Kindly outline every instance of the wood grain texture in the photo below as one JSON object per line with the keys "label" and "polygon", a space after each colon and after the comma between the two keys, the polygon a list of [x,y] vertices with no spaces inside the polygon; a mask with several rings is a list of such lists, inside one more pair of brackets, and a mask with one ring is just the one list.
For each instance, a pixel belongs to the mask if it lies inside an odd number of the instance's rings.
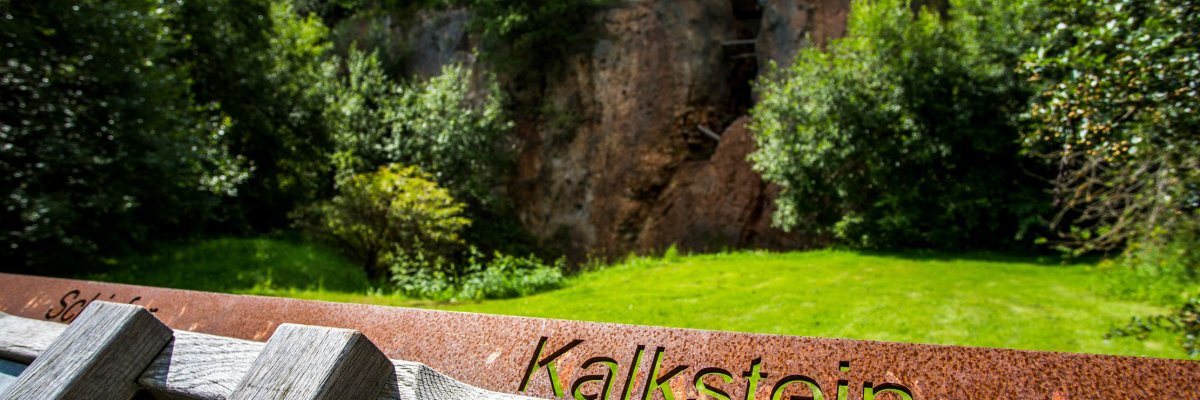
{"label": "wood grain texture", "polygon": [[128,400],[137,390],[136,379],[172,337],[172,330],[140,306],[97,301],[89,305],[32,363],[0,398],[17,400],[28,399],[65,399]]}
{"label": "wood grain texture", "polygon": [[56,338],[68,327],[64,324],[30,319],[12,316],[4,313],[0,313],[0,358],[25,364],[30,364],[40,354],[45,351]]}
{"label": "wood grain texture", "polygon": [[[227,400],[265,347],[264,343],[176,330],[172,341],[167,344],[136,381],[138,385],[158,399],[173,400]],[[391,365],[394,379],[388,380],[375,400],[519,400],[532,398],[494,392],[467,385],[420,363],[392,360]],[[0,314],[0,358],[28,363],[47,350],[50,344],[66,329],[67,325]]]}
{"label": "wood grain texture", "polygon": [[529,397],[494,392],[471,386],[451,378],[423,364],[404,361],[393,361],[396,379],[390,380],[384,391],[376,400],[406,400],[410,399],[429,400],[510,400],[533,399]]}
{"label": "wood grain texture", "polygon": [[136,381],[141,387],[158,399],[175,400],[191,399],[212,400],[226,400],[246,374],[264,347],[264,343],[183,331],[175,331],[175,338],[155,359]]}
{"label": "wood grain texture", "polygon": [[384,387],[386,380],[395,373],[390,362],[381,351],[362,334],[356,330],[289,324],[283,324],[278,327],[231,396],[230,400],[343,400],[375,398]]}

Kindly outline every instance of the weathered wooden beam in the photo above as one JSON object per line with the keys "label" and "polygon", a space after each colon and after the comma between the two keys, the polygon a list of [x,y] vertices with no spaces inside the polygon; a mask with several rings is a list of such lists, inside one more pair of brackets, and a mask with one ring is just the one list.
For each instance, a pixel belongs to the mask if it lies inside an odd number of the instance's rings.
{"label": "weathered wooden beam", "polygon": [[355,330],[290,324],[284,324],[279,326],[232,394],[229,400],[347,400],[373,398],[379,395],[389,377],[394,374],[390,362],[382,352],[361,333]]}
{"label": "weathered wooden beam", "polygon": [[17,400],[28,399],[68,399],[127,400],[137,392],[135,380],[172,338],[172,330],[140,306],[99,301],[88,306],[28,367],[0,398]]}
{"label": "weathered wooden beam", "polygon": [[25,364],[31,364],[37,356],[46,350],[55,339],[59,337],[68,325],[53,322],[36,320],[12,316],[4,313],[0,313],[0,358]]}
{"label": "weathered wooden beam", "polygon": [[757,43],[757,39],[743,39],[741,40],[726,40],[721,42],[722,46],[734,46],[749,45],[753,45]]}
{"label": "weathered wooden beam", "polygon": [[696,125],[697,129],[704,133],[708,137],[719,142],[721,140],[721,136],[717,134],[710,129],[702,125]]}
{"label": "weathered wooden beam", "polygon": [[[136,381],[139,386],[158,399],[175,400],[227,400],[265,347],[264,343],[184,331],[176,329],[173,339],[156,357]],[[394,379],[389,380],[376,398],[380,400],[475,400],[519,400],[527,397],[492,392],[462,383],[420,363],[392,360],[389,367],[394,373]],[[34,361],[66,329],[67,325],[0,314],[0,358],[26,363]]]}
{"label": "weathered wooden beam", "polygon": [[175,339],[156,358],[137,380],[138,385],[158,399],[171,400],[197,399],[208,400],[226,400],[246,374],[264,347],[264,343],[183,331],[175,331]]}

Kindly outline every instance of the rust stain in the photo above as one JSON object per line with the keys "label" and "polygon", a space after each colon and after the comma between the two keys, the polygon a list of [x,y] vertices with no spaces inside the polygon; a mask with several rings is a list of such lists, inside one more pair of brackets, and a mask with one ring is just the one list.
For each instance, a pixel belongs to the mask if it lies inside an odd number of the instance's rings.
{"label": "rust stain", "polygon": [[[540,339],[547,338],[538,362],[576,341],[581,341],[552,359],[563,398],[571,398],[576,385],[589,398],[611,381],[610,399],[641,398],[648,390],[655,400],[670,390],[678,400],[712,398],[697,391],[696,382],[702,370],[726,373],[731,380],[713,374],[702,380],[707,386],[727,393],[731,399],[746,399],[751,377],[759,373],[754,392],[757,399],[770,399],[777,389],[784,399],[813,397],[804,384],[776,387],[788,377],[801,376],[811,379],[827,399],[836,399],[843,386],[848,400],[863,400],[865,388],[879,389],[878,400],[894,400],[902,398],[885,390],[890,387],[906,388],[914,399],[968,399],[1001,398],[1062,400],[1069,399],[1199,399],[1200,363],[1193,361],[817,338],[679,329],[503,316],[224,294],[6,274],[0,274],[0,311],[24,317],[59,321],[79,312],[79,301],[95,299],[153,305],[157,317],[173,328],[253,340],[265,340],[281,322],[358,329],[368,336],[391,358],[423,363],[466,383],[501,392],[518,393]],[[523,395],[555,397],[549,366],[535,367]],[[606,364],[583,365],[596,360],[612,360],[617,373],[612,375]],[[589,375],[603,380],[584,381]]]}

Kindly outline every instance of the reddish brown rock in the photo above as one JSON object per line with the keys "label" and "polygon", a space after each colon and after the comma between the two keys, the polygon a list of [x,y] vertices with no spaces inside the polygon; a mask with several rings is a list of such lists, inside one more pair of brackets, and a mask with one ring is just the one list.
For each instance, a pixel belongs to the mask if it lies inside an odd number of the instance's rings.
{"label": "reddish brown rock", "polygon": [[774,211],[774,199],[779,187],[765,183],[746,158],[756,147],[747,126],[748,118],[744,117],[734,122],[722,135],[716,151],[709,160],[686,162],[680,165],[657,201],[639,238],[638,248],[645,250],[660,249],[673,244],[686,250],[707,251],[747,247],[780,249],[801,247],[815,243],[817,238],[782,231],[771,227],[771,216]]}
{"label": "reddish brown rock", "polygon": [[659,1],[631,2],[597,16],[603,32],[590,53],[568,60],[566,70],[549,78],[542,101],[545,106],[543,119],[522,127],[524,143],[513,193],[522,222],[538,237],[578,257],[584,254],[616,255],[635,248],[657,196],[669,182],[677,166],[689,157],[688,142],[699,137],[695,123],[720,126],[718,113],[730,96],[725,81],[729,68],[721,41],[732,36],[732,8],[727,0]]}
{"label": "reddish brown rock", "polygon": [[782,66],[789,65],[801,49],[814,44],[820,45],[845,34],[850,5],[847,0],[769,0],[764,1],[761,27],[757,39],[757,49],[759,65],[765,67],[769,61]]}
{"label": "reddish brown rock", "polygon": [[697,124],[720,133],[749,106],[749,81],[754,77],[756,57],[788,57],[811,40],[820,42],[843,34],[849,0],[791,0],[785,1],[717,0],[682,1],[652,0],[628,3],[602,13],[596,20],[602,31],[590,52],[565,61],[566,68],[550,74],[547,80],[513,87],[543,86],[536,100],[543,112],[539,117],[525,116],[518,129],[523,143],[516,178],[510,189],[521,221],[545,245],[563,250],[577,260],[587,255],[620,256],[631,251],[651,251],[676,243],[691,249],[754,247],[790,248],[812,244],[809,238],[784,235],[767,228],[773,189],[762,184],[743,162],[751,148],[742,122],[734,123],[720,145],[699,130]]}

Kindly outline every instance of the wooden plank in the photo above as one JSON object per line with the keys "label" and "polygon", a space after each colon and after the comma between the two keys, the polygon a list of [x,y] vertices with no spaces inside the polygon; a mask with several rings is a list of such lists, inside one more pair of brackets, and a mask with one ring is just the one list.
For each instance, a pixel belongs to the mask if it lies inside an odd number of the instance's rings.
{"label": "wooden plank", "polygon": [[[158,399],[175,400],[193,399],[214,400],[228,399],[264,348],[265,343],[176,330],[173,339],[156,357],[137,380],[137,384]],[[377,396],[377,400],[448,399],[516,400],[528,397],[498,393],[474,387],[458,381],[420,363],[392,360],[391,365],[395,379],[389,380],[381,393]],[[65,329],[66,325],[0,314],[0,353],[1,354],[26,354],[31,362],[49,346]]]}
{"label": "wooden plank", "polygon": [[4,313],[0,313],[0,359],[10,360],[28,365],[40,354],[68,327],[64,324],[12,316]]}
{"label": "wooden plank", "polygon": [[172,337],[172,331],[140,306],[103,302],[93,302],[32,363],[0,398],[7,399],[68,399],[127,400],[137,391],[135,380]]}
{"label": "wooden plank", "polygon": [[708,137],[719,142],[722,137],[710,129],[702,125],[695,126],[703,133]]}
{"label": "wooden plank", "polygon": [[229,400],[321,400],[360,399],[377,397],[384,387],[386,380],[394,375],[391,363],[383,353],[361,333],[355,330],[290,324],[283,324],[278,327],[231,396]]}
{"label": "wooden plank", "polygon": [[184,331],[175,331],[175,338],[155,359],[137,380],[138,385],[159,399],[180,399],[226,400],[232,393],[234,389],[247,373],[257,357],[263,351],[264,343]]}
{"label": "wooden plank", "polygon": [[411,399],[432,400],[532,400],[532,397],[498,393],[471,386],[451,378],[423,364],[403,361],[393,361],[397,379],[389,382],[385,390],[377,399],[382,400],[406,400]]}
{"label": "wooden plank", "polygon": [[749,45],[753,45],[757,43],[757,39],[743,39],[741,40],[730,40],[722,41],[722,46],[732,46]]}

